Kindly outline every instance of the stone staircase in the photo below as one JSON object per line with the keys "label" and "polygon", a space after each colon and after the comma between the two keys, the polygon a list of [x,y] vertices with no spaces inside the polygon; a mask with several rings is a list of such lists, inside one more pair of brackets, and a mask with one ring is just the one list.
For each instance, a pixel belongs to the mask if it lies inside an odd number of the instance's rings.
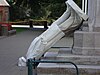
{"label": "stone staircase", "polygon": [[[67,61],[71,61],[73,62],[78,66],[79,70],[79,75],[100,75],[100,56],[95,56],[81,55],[77,55],[73,54],[71,48],[67,48],[68,47],[64,48],[52,48],[47,52],[45,53],[44,58],[43,56],[41,60],[56,60]],[[38,68],[37,66],[38,75],[76,75],[76,71],[74,66],[70,64],[62,63],[39,63]]]}

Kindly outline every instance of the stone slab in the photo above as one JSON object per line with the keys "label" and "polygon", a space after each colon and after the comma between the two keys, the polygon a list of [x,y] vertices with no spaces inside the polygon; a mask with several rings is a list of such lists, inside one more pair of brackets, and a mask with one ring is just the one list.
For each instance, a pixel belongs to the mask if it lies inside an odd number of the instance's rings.
{"label": "stone slab", "polygon": [[50,48],[44,55],[44,57],[56,57],[58,55],[59,49],[57,48]]}
{"label": "stone slab", "polygon": [[59,50],[59,52],[49,52],[49,51],[45,53],[44,57],[41,58],[41,60],[56,60],[65,61],[63,60],[68,61],[69,61],[73,62],[78,65],[83,65],[81,64],[88,65],[100,65],[100,56],[98,55],[99,56],[95,55],[97,56],[89,55],[79,55],[73,54],[67,50]]}
{"label": "stone slab", "polygon": [[[74,66],[72,65],[66,65],[62,64],[64,65],[60,64],[55,64],[57,65],[53,64],[51,64],[39,63],[42,65],[39,65],[37,69],[38,73],[38,75],[44,74],[45,75],[45,74],[50,75],[48,74],[52,75],[56,75],[54,74],[59,75],[67,75],[65,74],[70,75],[76,75],[76,71]],[[98,65],[93,66],[89,65],[77,65],[77,66],[79,70],[79,75],[99,75],[100,73],[100,66]],[[50,65],[50,66],[49,67],[49,65]],[[52,67],[51,68],[51,66],[52,66]]]}
{"label": "stone slab", "polygon": [[62,60],[69,61],[73,62],[78,65],[100,65],[100,56],[90,56],[80,55],[66,54],[59,54],[56,58],[56,60]]}

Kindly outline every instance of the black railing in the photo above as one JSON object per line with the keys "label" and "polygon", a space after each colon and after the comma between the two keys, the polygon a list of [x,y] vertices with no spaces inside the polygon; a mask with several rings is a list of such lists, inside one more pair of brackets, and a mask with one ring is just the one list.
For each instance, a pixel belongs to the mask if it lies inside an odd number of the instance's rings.
{"label": "black railing", "polygon": [[[28,75],[37,75],[36,71],[34,71],[34,70],[36,70],[37,66],[38,63],[69,63],[75,66],[76,69],[76,75],[79,75],[79,71],[77,65],[72,62],[69,61],[54,61],[54,60],[34,60],[34,59],[28,59],[27,66],[28,66]],[[33,69],[35,69],[33,70]],[[34,71],[34,72],[33,71]]]}

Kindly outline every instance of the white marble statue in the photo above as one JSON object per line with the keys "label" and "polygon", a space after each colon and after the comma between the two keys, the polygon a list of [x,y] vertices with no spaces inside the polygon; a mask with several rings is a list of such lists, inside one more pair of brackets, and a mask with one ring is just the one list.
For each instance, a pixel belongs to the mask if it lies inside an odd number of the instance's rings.
{"label": "white marble statue", "polygon": [[66,0],[67,9],[61,17],[54,22],[52,24],[49,29],[48,29],[39,36],[34,39],[31,44],[29,48],[25,58],[23,57],[19,58],[19,62],[18,65],[21,66],[25,66],[28,59],[33,58],[37,59],[38,60],[44,53],[48,51],[49,47],[50,48],[59,40],[65,35],[65,31],[67,33],[70,31],[72,31],[76,29],[80,25],[82,21],[87,19],[88,17],[88,16],[84,14],[81,10],[73,1],[74,0],[68,0],[67,2]]}

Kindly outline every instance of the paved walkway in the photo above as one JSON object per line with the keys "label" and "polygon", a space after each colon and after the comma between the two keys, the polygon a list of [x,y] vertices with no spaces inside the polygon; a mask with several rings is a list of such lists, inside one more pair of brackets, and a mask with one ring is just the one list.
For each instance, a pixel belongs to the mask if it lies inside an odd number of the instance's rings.
{"label": "paved walkway", "polygon": [[30,44],[33,39],[40,34],[41,34],[42,31],[36,31],[28,30],[23,32],[22,32],[16,35],[11,36],[9,37],[5,37],[0,39],[0,75],[27,75],[27,71],[24,71],[27,69],[23,68],[21,69],[24,70],[20,72],[19,69],[19,67],[17,67],[18,58],[22,56],[26,56],[25,55]]}
{"label": "paved walkway", "polygon": [[8,37],[0,38],[0,75],[27,75],[27,68],[25,67],[21,68],[21,69],[17,66],[18,58],[22,56],[26,56],[25,55],[29,46],[31,42],[36,36],[40,35],[43,31],[37,30],[39,31],[34,30],[36,31],[32,30],[29,30],[22,32],[12,36]]}

